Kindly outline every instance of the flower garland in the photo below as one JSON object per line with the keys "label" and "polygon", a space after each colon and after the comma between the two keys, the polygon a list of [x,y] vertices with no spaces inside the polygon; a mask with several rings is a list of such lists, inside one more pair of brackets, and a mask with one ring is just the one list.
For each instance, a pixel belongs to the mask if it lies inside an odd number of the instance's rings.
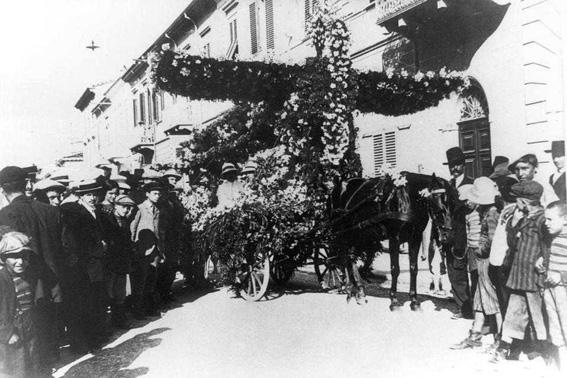
{"label": "flower garland", "polygon": [[330,54],[329,63],[326,67],[330,74],[331,79],[326,97],[329,108],[325,115],[327,119],[323,121],[323,133],[322,140],[324,147],[324,153],[322,159],[322,163],[334,166],[338,166],[350,144],[350,129],[349,125],[352,119],[352,107],[348,100],[347,92],[349,89],[349,80],[352,63],[349,56],[349,52],[350,35],[343,21],[338,20],[333,22],[331,28],[327,42]]}

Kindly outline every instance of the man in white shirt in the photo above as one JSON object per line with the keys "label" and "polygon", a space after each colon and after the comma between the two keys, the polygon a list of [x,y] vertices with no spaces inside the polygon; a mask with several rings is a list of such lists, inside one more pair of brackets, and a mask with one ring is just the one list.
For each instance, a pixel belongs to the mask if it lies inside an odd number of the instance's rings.
{"label": "man in white shirt", "polygon": [[230,207],[234,205],[240,196],[244,189],[243,183],[238,180],[238,170],[234,164],[230,163],[224,163],[222,168],[221,177],[224,181],[219,186],[217,190],[218,206],[221,207]]}

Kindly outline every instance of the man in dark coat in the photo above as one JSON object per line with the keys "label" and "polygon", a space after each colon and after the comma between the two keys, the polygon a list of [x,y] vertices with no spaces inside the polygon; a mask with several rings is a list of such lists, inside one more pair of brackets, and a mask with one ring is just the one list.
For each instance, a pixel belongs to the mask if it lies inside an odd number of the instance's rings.
{"label": "man in dark coat", "polygon": [[[444,246],[447,263],[448,276],[451,284],[455,301],[460,308],[460,312],[454,315],[454,318],[464,318],[473,319],[471,288],[469,284],[469,279],[467,269],[466,242],[467,243],[465,217],[467,210],[463,203],[459,201],[454,205],[453,216],[453,236],[451,244]],[[460,186],[473,183],[473,179],[465,175],[465,156],[462,150],[458,147],[454,147],[446,151],[447,161],[444,165],[448,165],[449,170],[452,177],[450,182],[455,191]],[[475,286],[475,280],[472,276],[472,286]]]}
{"label": "man in dark coat", "polygon": [[104,234],[104,222],[109,222],[108,215],[97,206],[99,192],[101,188],[95,180],[80,183],[76,189],[79,200],[61,205],[62,217],[64,232],[64,246],[68,254],[73,257],[64,275],[64,287],[67,298],[67,308],[71,346],[77,353],[83,353],[87,351],[99,348],[106,339],[107,331],[105,320],[106,316],[107,296],[106,279],[104,269],[104,259],[108,243]]}
{"label": "man in dark coat", "polygon": [[131,235],[130,227],[133,211],[136,206],[135,202],[127,195],[118,195],[114,202],[112,215],[107,222],[103,225],[105,234],[109,240],[109,244],[105,264],[109,273],[108,292],[111,302],[112,324],[119,328],[125,329],[129,328],[125,310],[125,306],[127,274],[131,272],[132,260],[134,253],[134,246]]}
{"label": "man in dark coat", "polygon": [[549,178],[549,183],[552,187],[557,196],[561,202],[566,203],[567,201],[566,175],[565,172],[565,140],[560,140],[558,141],[553,141],[552,145],[550,150],[546,150],[546,152],[551,153],[552,158],[557,170],[556,172],[552,174]]}
{"label": "man in dark coat", "polygon": [[38,280],[35,294],[37,301],[38,327],[41,331],[38,335],[38,343],[41,349],[50,352],[41,358],[53,360],[57,357],[56,316],[55,303],[61,302],[62,298],[60,283],[60,272],[64,257],[61,241],[61,232],[60,215],[56,208],[34,200],[24,195],[27,182],[27,175],[23,169],[13,166],[7,166],[0,171],[0,188],[10,203],[0,211],[0,225],[8,226],[14,230],[28,235],[31,239],[30,249],[35,252],[31,257],[30,266],[34,268]]}

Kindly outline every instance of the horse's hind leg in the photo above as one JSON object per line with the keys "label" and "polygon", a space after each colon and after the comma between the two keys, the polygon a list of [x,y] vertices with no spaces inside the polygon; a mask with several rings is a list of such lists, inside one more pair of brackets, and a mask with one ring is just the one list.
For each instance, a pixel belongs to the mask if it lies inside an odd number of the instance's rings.
{"label": "horse's hind leg", "polygon": [[410,308],[415,311],[420,309],[420,304],[417,297],[417,292],[416,288],[418,268],[418,259],[419,249],[421,242],[421,235],[413,234],[409,241],[409,254],[410,276],[410,289],[409,293],[410,299]]}
{"label": "horse's hind leg", "polygon": [[389,250],[391,265],[391,276],[392,280],[391,284],[390,295],[391,302],[390,306],[390,310],[393,311],[402,307],[397,298],[397,288],[398,278],[400,273],[399,258],[399,240],[396,236],[389,239]]}

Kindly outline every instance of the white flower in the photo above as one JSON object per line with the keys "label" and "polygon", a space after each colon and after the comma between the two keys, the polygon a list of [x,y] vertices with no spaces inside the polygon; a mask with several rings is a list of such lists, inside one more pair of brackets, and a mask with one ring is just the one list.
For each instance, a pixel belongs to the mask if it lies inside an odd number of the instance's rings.
{"label": "white flower", "polygon": [[426,76],[420,71],[418,71],[414,76],[414,80],[418,82],[419,82]]}

